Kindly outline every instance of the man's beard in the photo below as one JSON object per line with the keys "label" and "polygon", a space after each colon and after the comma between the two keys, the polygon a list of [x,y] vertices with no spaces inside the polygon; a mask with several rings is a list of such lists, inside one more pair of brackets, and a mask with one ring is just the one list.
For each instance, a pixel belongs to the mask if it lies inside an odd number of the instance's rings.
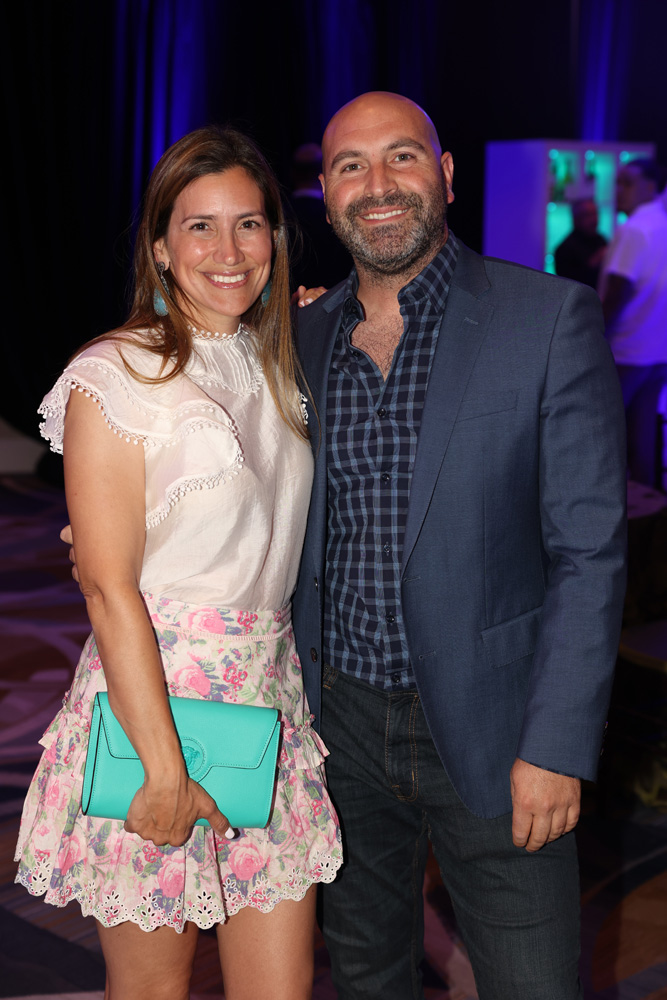
{"label": "man's beard", "polygon": [[[447,204],[444,183],[433,187],[425,198],[415,192],[405,193],[396,192],[381,200],[366,196],[348,205],[344,211],[339,213],[326,206],[334,232],[362,269],[377,277],[398,275],[412,271],[418,263],[431,261],[444,242]],[[401,218],[395,223],[388,222],[364,228],[358,223],[358,216],[374,211],[389,210],[394,207],[412,208],[412,217],[409,221]]]}

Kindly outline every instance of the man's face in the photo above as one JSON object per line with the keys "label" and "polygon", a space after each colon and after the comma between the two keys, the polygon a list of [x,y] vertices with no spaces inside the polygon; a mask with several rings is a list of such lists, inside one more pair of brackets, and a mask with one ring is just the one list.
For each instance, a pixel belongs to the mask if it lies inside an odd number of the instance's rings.
{"label": "man's face", "polygon": [[620,169],[617,176],[616,197],[617,211],[630,215],[637,207],[654,199],[657,193],[657,187],[655,181],[644,176],[641,170],[637,165],[630,163]]}
{"label": "man's face", "polygon": [[424,114],[410,102],[391,95],[369,94],[358,99],[335,115],[325,134],[323,147],[324,171],[322,180],[328,217],[337,235],[358,263],[368,272],[385,275],[394,275],[412,271],[434,257],[446,238],[446,207],[454,198],[451,190],[453,167],[451,154],[441,154],[435,130]]}
{"label": "man's face", "polygon": [[597,232],[598,222],[598,212],[596,203],[592,199],[581,202],[574,208],[573,215],[574,228],[578,231],[586,235],[593,235]]}

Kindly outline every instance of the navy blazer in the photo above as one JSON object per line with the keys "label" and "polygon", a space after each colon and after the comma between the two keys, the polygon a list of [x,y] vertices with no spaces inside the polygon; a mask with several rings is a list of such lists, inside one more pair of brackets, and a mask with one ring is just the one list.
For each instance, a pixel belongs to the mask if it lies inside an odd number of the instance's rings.
{"label": "navy blazer", "polygon": [[[619,636],[625,581],[626,463],[623,410],[616,371],[604,337],[600,303],[591,288],[503,261],[482,257],[461,245],[433,360],[412,480],[402,562],[402,606],[409,652],[426,718],[444,767],[463,802],[478,816],[493,817],[511,810],[509,772],[516,756],[540,767],[592,780],[596,774]],[[294,627],[311,710],[320,721],[323,596],[327,522],[326,419],[327,375],[343,302],[342,284],[299,313],[298,350],[317,412],[308,412],[317,466],[294,609]]]}

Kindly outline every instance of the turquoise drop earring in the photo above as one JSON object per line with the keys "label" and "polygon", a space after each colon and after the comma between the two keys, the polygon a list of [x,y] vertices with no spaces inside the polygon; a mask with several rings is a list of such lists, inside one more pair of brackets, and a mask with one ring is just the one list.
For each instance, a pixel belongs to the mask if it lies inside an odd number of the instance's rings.
{"label": "turquoise drop earring", "polygon": [[[153,296],[153,307],[156,314],[160,317],[164,317],[168,315],[168,309],[165,298],[159,290],[155,289]],[[158,274],[167,296],[170,297],[168,284],[164,275],[166,268],[164,262],[158,260],[157,265]]]}

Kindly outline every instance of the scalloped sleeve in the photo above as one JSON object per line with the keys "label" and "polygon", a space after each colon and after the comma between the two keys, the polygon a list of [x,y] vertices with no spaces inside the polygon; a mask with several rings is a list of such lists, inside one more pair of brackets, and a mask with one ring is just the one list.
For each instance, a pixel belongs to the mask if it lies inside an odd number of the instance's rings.
{"label": "scalloped sleeve", "polygon": [[62,454],[65,414],[71,391],[79,391],[94,399],[102,412],[110,432],[120,436],[131,446],[143,445],[146,465],[146,525],[148,529],[160,523],[183,495],[189,491],[214,488],[239,472],[243,461],[243,452],[232,421],[223,407],[215,402],[196,384],[184,375],[164,384],[147,384],[132,376],[123,362],[123,358],[144,377],[155,377],[159,372],[160,358],[135,345],[106,341],[93,345],[73,360],[41,403],[38,413],[43,417],[39,430],[54,452]]}

